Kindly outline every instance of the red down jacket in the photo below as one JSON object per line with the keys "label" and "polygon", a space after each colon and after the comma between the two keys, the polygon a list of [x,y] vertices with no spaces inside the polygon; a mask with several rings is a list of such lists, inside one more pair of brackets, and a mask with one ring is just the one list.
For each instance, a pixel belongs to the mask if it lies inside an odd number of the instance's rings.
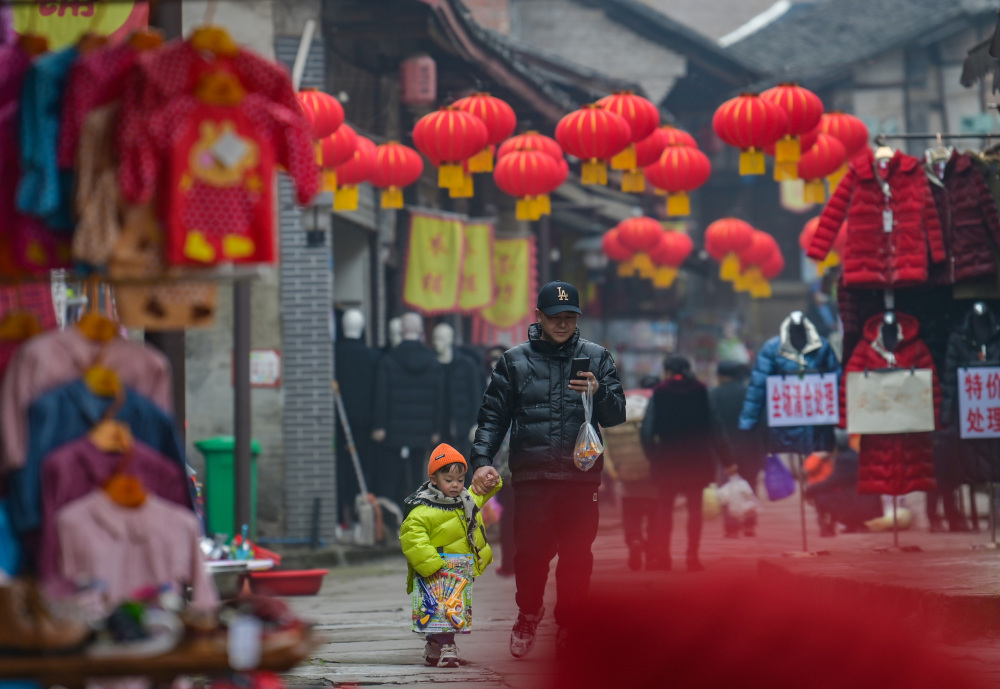
{"label": "red down jacket", "polygon": [[[900,495],[914,491],[935,490],[933,454],[931,433],[862,435],[857,491],[861,493],[874,493]],[[930,368],[933,372],[933,394],[936,426],[938,422],[941,398],[940,381],[929,350],[919,336],[919,322],[909,314],[896,313],[897,321],[902,333],[894,353],[897,368]],[[889,361],[879,350],[885,351],[882,342],[881,330],[883,315],[879,314],[866,321],[863,340],[856,347],[845,368],[840,391],[841,409],[845,411],[842,415],[841,426],[846,423],[846,391],[848,373],[889,368]]]}
{"label": "red down jacket", "polygon": [[945,262],[932,266],[928,280],[933,284],[951,284],[996,274],[993,245],[1000,246],[1000,220],[995,202],[980,171],[974,166],[969,155],[954,151],[944,167],[943,181],[931,170],[926,170],[942,227],[946,256]]}
{"label": "red down jacket", "polygon": [[887,205],[880,180],[876,178],[873,152],[866,150],[851,160],[848,171],[824,209],[816,232],[807,252],[810,258],[820,261],[826,257],[846,216],[847,222],[846,250],[843,265],[845,284],[849,287],[877,288],[911,286],[924,283],[928,276],[928,245],[934,262],[944,261],[945,257],[941,226],[923,167],[918,159],[897,151],[880,173],[888,183],[891,195],[887,206],[892,210],[893,226],[891,233],[883,230],[883,212]]}

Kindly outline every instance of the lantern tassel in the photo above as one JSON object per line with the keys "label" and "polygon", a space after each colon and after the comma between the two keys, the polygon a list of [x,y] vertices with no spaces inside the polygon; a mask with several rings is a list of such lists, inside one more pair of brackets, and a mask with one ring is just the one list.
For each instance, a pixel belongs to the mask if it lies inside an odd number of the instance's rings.
{"label": "lantern tassel", "polygon": [[458,185],[449,189],[449,198],[472,198],[474,195],[474,184],[472,174],[465,175],[464,171],[461,172],[462,178],[461,184]]}
{"label": "lantern tassel", "polygon": [[621,191],[628,193],[641,193],[645,191],[645,179],[642,171],[630,170],[625,172],[622,177],[622,182]]}
{"label": "lantern tassel", "polygon": [[760,175],[765,174],[766,170],[765,157],[763,152],[754,148],[751,148],[741,152],[739,160],[739,173],[741,176],[752,175]]}
{"label": "lantern tassel", "polygon": [[322,192],[336,192],[338,187],[337,176],[336,171],[330,170],[324,170],[322,174]]}
{"label": "lantern tassel", "polygon": [[633,259],[634,266],[641,278],[647,279],[651,279],[655,276],[656,267],[648,254],[644,252],[639,252]]}
{"label": "lantern tassel", "polygon": [[333,208],[334,211],[355,211],[358,207],[359,194],[358,187],[353,185],[338,189],[335,193],[334,197]]}
{"label": "lantern tassel", "polygon": [[823,261],[817,264],[817,272],[820,277],[824,276],[827,271],[832,268],[840,265],[840,258],[837,252],[831,250]]}
{"label": "lantern tassel", "polygon": [[611,168],[614,170],[633,170],[637,167],[635,145],[630,143],[629,146],[619,153],[612,157],[611,162]]}
{"label": "lantern tassel", "polygon": [[778,162],[776,159],[774,166],[773,180],[781,182],[784,181],[793,181],[799,179],[798,172],[798,164],[794,162]]}
{"label": "lantern tassel", "polygon": [[534,197],[524,197],[518,199],[516,203],[516,219],[522,221],[527,221],[536,220],[537,216],[535,206],[535,201]]}
{"label": "lantern tassel", "polygon": [[581,183],[585,185],[607,185],[607,168],[604,161],[597,159],[593,159],[583,163],[581,173]]}
{"label": "lantern tassel", "polygon": [[397,187],[391,187],[382,191],[380,207],[384,209],[403,209],[403,197],[402,190]]}
{"label": "lantern tassel", "polygon": [[493,171],[494,160],[493,155],[489,149],[485,148],[468,160],[468,168],[471,173],[488,173]]}
{"label": "lantern tassel", "polygon": [[830,185],[831,192],[836,189],[840,182],[847,173],[848,169],[848,164],[845,162],[840,168],[826,178]]}
{"label": "lantern tassel", "polygon": [[689,216],[691,212],[690,201],[688,194],[684,192],[668,195],[666,207],[667,216]]}
{"label": "lantern tassel", "polygon": [[439,167],[438,182],[440,188],[446,188],[450,189],[461,188],[464,183],[464,174],[461,166],[452,164],[444,164]]}
{"label": "lantern tassel", "polygon": [[797,163],[801,156],[801,147],[798,135],[792,136],[786,136],[777,142],[775,146],[775,161],[779,163]]}
{"label": "lantern tassel", "polygon": [[636,268],[634,264],[634,256],[633,258],[618,264],[617,272],[618,276],[623,278],[632,277],[636,271]]}
{"label": "lantern tassel", "polygon": [[678,268],[667,266],[662,266],[656,268],[653,278],[653,285],[657,288],[670,288],[676,279],[678,272]]}
{"label": "lantern tassel", "polygon": [[551,215],[551,201],[548,194],[543,194],[538,196],[536,200],[539,217],[543,215]]}
{"label": "lantern tassel", "polygon": [[807,203],[816,203],[820,204],[825,202],[825,188],[822,180],[809,180],[804,184],[803,200]]}
{"label": "lantern tassel", "polygon": [[738,255],[734,252],[730,252],[725,255],[720,267],[719,276],[722,281],[734,282],[740,277],[740,261]]}

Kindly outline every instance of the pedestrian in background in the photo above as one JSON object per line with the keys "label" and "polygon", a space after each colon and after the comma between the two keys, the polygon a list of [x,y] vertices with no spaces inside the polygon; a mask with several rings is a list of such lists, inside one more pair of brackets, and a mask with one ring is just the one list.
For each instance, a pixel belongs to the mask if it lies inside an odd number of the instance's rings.
{"label": "pedestrian in background", "polygon": [[[415,577],[431,577],[445,565],[441,553],[473,555],[473,577],[480,576],[493,560],[491,549],[486,540],[481,508],[503,487],[499,477],[484,495],[474,495],[464,488],[467,466],[466,459],[450,445],[440,444],[431,453],[427,468],[428,479],[415,492],[405,499],[405,503],[412,508],[401,526],[400,543],[408,563],[407,594],[414,592]],[[426,664],[441,667],[459,667],[459,656],[454,633],[427,634],[423,658]]]}
{"label": "pedestrian in background", "polygon": [[698,555],[703,521],[703,491],[716,476],[718,459],[722,461],[728,473],[735,473],[736,469],[710,406],[707,388],[694,375],[689,361],[681,356],[668,356],[663,363],[663,381],[654,389],[650,404],[646,411],[640,434],[644,451],[649,461],[652,479],[658,489],[660,502],[651,537],[653,541],[647,559],[647,569],[669,570],[673,567],[670,549],[674,504],[678,495],[683,495],[687,505],[687,544],[686,563],[688,572],[704,571]]}
{"label": "pedestrian in background", "polygon": [[[605,348],[582,338],[576,324],[581,313],[577,289],[569,283],[557,281],[546,284],[537,295],[536,322],[529,329],[529,340],[505,352],[497,363],[478,415],[478,428],[472,452],[473,491],[483,495],[497,473],[491,463],[510,428],[509,468],[511,472],[515,506],[514,523],[516,600],[519,613],[510,638],[510,653],[519,658],[529,653],[534,644],[537,627],[544,614],[543,598],[551,560],[559,554],[556,576],[557,599],[554,615],[557,626],[557,654],[568,651],[565,628],[570,621],[569,606],[587,597],[593,565],[592,545],[597,533],[599,514],[597,499],[604,459],[582,472],[573,461],[576,438],[585,420],[582,396],[589,389],[593,395],[593,426],[613,427],[625,421],[625,399],[612,356]],[[588,358],[589,372],[573,370],[573,358]]]}

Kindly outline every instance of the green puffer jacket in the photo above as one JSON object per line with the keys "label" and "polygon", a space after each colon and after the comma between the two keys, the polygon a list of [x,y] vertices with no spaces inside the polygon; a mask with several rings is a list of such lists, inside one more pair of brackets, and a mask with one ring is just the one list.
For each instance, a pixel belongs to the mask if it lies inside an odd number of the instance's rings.
{"label": "green puffer jacket", "polygon": [[[466,535],[463,508],[443,509],[422,504],[414,507],[401,525],[400,538],[403,553],[409,563],[406,592],[412,594],[414,573],[425,577],[437,572],[445,563],[439,552],[454,554],[472,554]],[[476,518],[478,526],[475,533],[475,541],[480,550],[480,559],[474,562],[474,576],[479,576],[493,560],[491,548],[485,539],[482,513],[478,512]],[[469,491],[480,510],[502,487],[502,481],[484,497]]]}

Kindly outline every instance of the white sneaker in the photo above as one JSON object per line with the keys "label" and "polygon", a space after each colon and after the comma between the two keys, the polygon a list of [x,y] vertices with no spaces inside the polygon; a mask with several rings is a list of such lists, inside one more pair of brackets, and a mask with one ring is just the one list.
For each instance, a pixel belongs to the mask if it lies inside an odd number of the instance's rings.
{"label": "white sneaker", "polygon": [[544,607],[537,614],[531,615],[519,614],[510,636],[509,647],[510,652],[514,657],[519,658],[525,657],[532,649],[535,641],[536,629],[544,614]]}
{"label": "white sneaker", "polygon": [[437,641],[433,640],[428,640],[425,645],[422,657],[426,665],[431,666],[437,666],[441,655],[441,650]]}
{"label": "white sneaker", "polygon": [[460,663],[458,655],[457,646],[454,644],[442,644],[440,650],[440,656],[437,665],[439,667],[447,667],[451,668],[458,667]]}

